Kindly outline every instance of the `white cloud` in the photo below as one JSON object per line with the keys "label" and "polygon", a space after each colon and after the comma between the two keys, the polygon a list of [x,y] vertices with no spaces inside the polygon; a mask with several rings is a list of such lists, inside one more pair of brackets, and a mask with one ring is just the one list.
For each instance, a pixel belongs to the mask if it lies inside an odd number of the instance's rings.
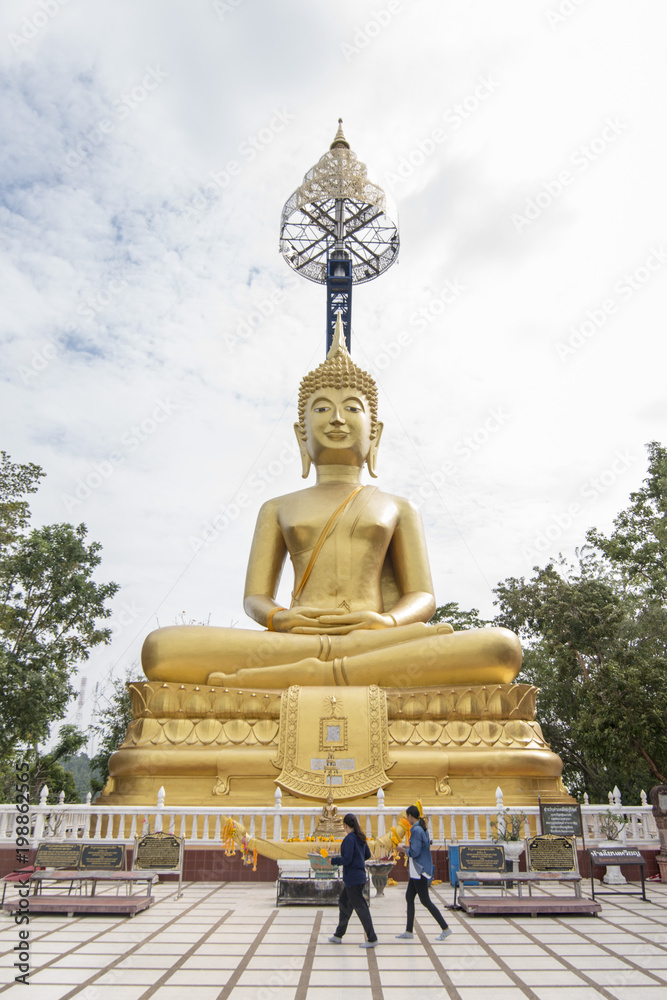
{"label": "white cloud", "polygon": [[[169,624],[177,615],[251,627],[240,607],[245,565],[257,507],[264,498],[300,487],[298,461],[287,460],[298,380],[323,357],[324,289],[296,279],[277,253],[279,210],[329,143],[341,114],[353,148],[380,185],[390,178],[403,240],[399,265],[354,293],[354,355],[377,371],[386,430],[380,459],[381,486],[405,496],[423,485],[429,472],[455,467],[423,505],[437,597],[492,611],[492,588],[503,577],[531,571],[527,552],[574,503],[582,507],[545,553],[573,550],[592,523],[606,528],[645,473],[645,441],[665,438],[663,337],[659,323],[667,265],[625,296],[614,288],[666,243],[663,121],[665,8],[655,0],[637,7],[624,0],[584,4],[556,27],[547,18],[557,1],[396,3],[378,31],[367,27],[389,3],[244,1],[217,9],[213,3],[70,1],[27,39],[40,6],[9,0],[0,14],[0,38],[6,52],[2,111],[3,445],[17,462],[38,461],[49,474],[34,504],[37,520],[84,520],[104,548],[101,577],[119,580],[117,639],[90,662],[93,677],[137,659],[142,636],[159,620]],[[619,308],[570,358],[559,358],[556,347],[612,295]],[[251,501],[213,543],[194,554],[190,539],[243,492]],[[573,178],[519,234],[511,220],[565,171]],[[508,418],[468,455],[465,443],[499,407]],[[608,486],[596,492],[590,481],[610,468],[618,452],[633,456]],[[625,124],[614,140],[599,147],[609,117]],[[404,331],[412,336],[393,361],[387,351]],[[582,144],[599,150],[583,168],[576,158]],[[458,282],[462,289],[450,302],[445,290]],[[66,509],[80,483],[81,502]]]}

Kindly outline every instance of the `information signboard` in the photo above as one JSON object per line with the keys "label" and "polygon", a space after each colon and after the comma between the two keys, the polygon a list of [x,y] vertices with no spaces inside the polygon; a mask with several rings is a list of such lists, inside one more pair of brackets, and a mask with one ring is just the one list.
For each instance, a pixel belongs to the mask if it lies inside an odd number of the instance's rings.
{"label": "information signboard", "polygon": [[184,838],[161,832],[135,837],[132,870],[150,870],[160,874],[166,874],[177,872],[179,876],[178,899],[182,894],[181,890],[183,862]]}
{"label": "information signboard", "polygon": [[580,803],[540,803],[540,809],[542,833],[570,837],[574,836],[582,838],[583,843],[584,834]]}
{"label": "information signboard", "polygon": [[459,848],[459,870],[486,872],[505,871],[505,856],[502,846],[486,844],[473,844],[469,845],[461,844]]}
{"label": "information signboard", "polygon": [[90,870],[123,870],[125,863],[125,845],[112,843],[86,844],[82,846],[80,868]]}
{"label": "information signboard", "polygon": [[576,839],[572,837],[558,836],[551,834],[545,834],[528,839],[528,870],[535,872],[578,872],[578,861],[576,847]]}
{"label": "information signboard", "polygon": [[73,842],[55,842],[48,841],[39,843],[34,861],[35,868],[49,868],[67,870],[77,870],[80,864],[82,848],[81,843]]}
{"label": "information signboard", "polygon": [[158,832],[135,839],[135,847],[133,859],[133,869],[147,869],[159,872],[166,872],[177,871],[182,865],[182,850],[183,840],[172,835]]}
{"label": "information signboard", "polygon": [[[630,848],[620,844],[618,848],[595,848],[588,851],[590,863],[592,899],[597,895],[609,895],[613,894],[626,895],[642,895],[643,901],[647,899],[646,894],[644,868],[647,862],[639,850]],[[639,866],[641,877],[641,892],[637,893],[630,890],[615,890],[604,892],[595,889],[594,878],[594,868],[598,866],[619,866],[630,865]]]}

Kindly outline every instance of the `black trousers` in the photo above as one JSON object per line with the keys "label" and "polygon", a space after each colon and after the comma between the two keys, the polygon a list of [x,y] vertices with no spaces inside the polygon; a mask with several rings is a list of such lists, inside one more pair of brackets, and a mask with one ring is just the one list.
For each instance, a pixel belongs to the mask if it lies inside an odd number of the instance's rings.
{"label": "black trousers", "polygon": [[349,921],[353,911],[357,913],[368,940],[373,941],[377,940],[377,936],[374,930],[368,903],[363,893],[364,885],[344,886],[339,899],[339,923],[334,933],[336,937],[342,938],[346,932]]}
{"label": "black trousers", "polygon": [[440,911],[430,898],[428,880],[424,877],[418,878],[410,878],[408,881],[408,887],[406,892],[407,910],[407,920],[406,931],[412,934],[415,914],[415,896],[418,896],[421,903],[432,915],[442,930],[448,926]]}

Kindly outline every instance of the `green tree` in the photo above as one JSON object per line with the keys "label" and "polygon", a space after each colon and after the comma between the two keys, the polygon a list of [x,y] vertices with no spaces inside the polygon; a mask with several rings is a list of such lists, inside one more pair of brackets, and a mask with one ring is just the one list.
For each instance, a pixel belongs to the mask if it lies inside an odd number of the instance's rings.
{"label": "green tree", "polygon": [[38,488],[38,481],[44,474],[40,467],[31,463],[27,465],[14,464],[7,453],[3,451],[0,454],[0,555],[17,539],[29,523],[30,515],[29,502],[23,498],[26,493],[35,493]]}
{"label": "green tree", "polygon": [[48,786],[47,803],[57,803],[61,791],[65,793],[65,802],[81,802],[82,798],[78,791],[74,776],[65,765],[86,744],[87,736],[73,725],[67,724],[61,727],[54,747],[43,755],[38,750],[30,767],[31,802],[37,801],[43,787]]}
{"label": "green tree", "polygon": [[478,609],[473,608],[469,611],[465,611],[460,608],[458,602],[450,602],[438,607],[430,620],[429,624],[434,624],[444,622],[451,624],[455,631],[476,628],[481,628],[491,623],[480,618]]}
{"label": "green tree", "polygon": [[18,754],[32,762],[38,761],[38,745],[48,739],[51,725],[62,717],[74,692],[71,679],[79,664],[87,659],[93,646],[110,641],[111,631],[98,623],[112,614],[106,603],[118,590],[116,583],[97,584],[92,577],[101,560],[99,543],[86,543],[86,525],[55,524],[29,530],[29,505],[25,495],[34,492],[42,471],[37,465],[16,465],[2,452],[0,490],[0,697],[3,708],[0,729],[0,767],[7,773]]}
{"label": "green tree", "polygon": [[90,759],[86,752],[77,753],[63,761],[62,765],[65,770],[71,774],[75,783],[78,802],[84,802],[88,793],[93,791],[92,783],[93,777],[93,773]]}
{"label": "green tree", "polygon": [[587,531],[587,544],[577,554],[577,563],[570,567],[562,560],[536,569],[531,580],[508,578],[496,590],[500,612],[495,623],[515,630],[525,643],[525,659],[520,679],[540,687],[539,714],[547,740],[563,759],[565,781],[573,790],[603,801],[609,789],[618,784],[627,800],[637,800],[640,790],[667,781],[667,687],[665,683],[667,662],[666,566],[667,452],[655,443],[649,446],[649,474],[642,489],[631,495],[631,505],[617,516],[609,539],[594,529]]}
{"label": "green tree", "polygon": [[97,794],[103,789],[109,777],[108,768],[110,757],[119,747],[123,741],[133,717],[130,696],[127,685],[132,679],[132,672],[128,670],[124,679],[117,678],[112,681],[108,694],[103,695],[104,705],[99,708],[91,729],[99,741],[97,753],[93,756],[91,763],[94,770],[91,782],[93,793]]}

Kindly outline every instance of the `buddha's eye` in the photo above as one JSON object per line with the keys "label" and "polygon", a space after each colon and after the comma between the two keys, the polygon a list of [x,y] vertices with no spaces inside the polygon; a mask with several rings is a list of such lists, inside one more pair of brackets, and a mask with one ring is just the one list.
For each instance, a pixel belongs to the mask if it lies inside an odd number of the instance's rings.
{"label": "buddha's eye", "polygon": [[318,407],[313,408],[316,413],[322,412],[326,412],[329,410],[329,406],[322,406]]}
{"label": "buddha's eye", "polygon": [[358,413],[361,412],[361,408],[351,405],[349,405],[344,408],[349,411],[354,413]]}

